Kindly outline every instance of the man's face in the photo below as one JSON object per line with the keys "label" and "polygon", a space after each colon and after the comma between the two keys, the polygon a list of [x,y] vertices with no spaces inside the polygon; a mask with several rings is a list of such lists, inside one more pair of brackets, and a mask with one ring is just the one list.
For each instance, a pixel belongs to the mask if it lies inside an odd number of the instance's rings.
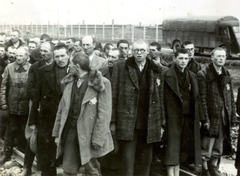
{"label": "man's face", "polygon": [[93,44],[93,39],[92,38],[87,36],[88,37],[84,37],[82,40],[82,47],[84,51],[85,54],[87,55],[91,55],[93,53],[95,46],[94,42]]}
{"label": "man's face", "polygon": [[56,62],[59,67],[64,67],[68,65],[69,57],[67,53],[67,50],[63,48],[62,49],[56,50],[54,52],[54,58]]}
{"label": "man's face", "polygon": [[32,43],[29,43],[29,51],[30,53],[34,50],[36,49],[36,44]]}
{"label": "man's face", "polygon": [[185,45],[184,47],[187,51],[188,49],[188,52],[189,58],[193,58],[194,56],[195,51],[194,50],[194,45],[192,44],[187,44],[189,45]]}
{"label": "man's face", "polygon": [[178,56],[174,58],[174,60],[176,64],[179,68],[184,69],[187,65],[189,61],[189,55],[187,54],[179,53],[179,55]]}
{"label": "man's face", "polygon": [[20,48],[16,50],[16,63],[20,65],[21,65],[26,62],[28,58],[27,55],[26,50],[22,48]]}
{"label": "man's face", "polygon": [[44,61],[48,61],[52,59],[53,55],[52,50],[51,52],[51,47],[49,43],[43,43],[41,46],[40,50],[41,56]]}
{"label": "man's face", "polygon": [[19,40],[19,36],[18,32],[15,31],[10,33],[12,34],[10,35],[11,39],[12,42],[15,43]]}
{"label": "man's face", "polygon": [[75,41],[74,47],[75,51],[80,52],[83,50],[81,46],[79,45],[79,41],[77,41],[76,43]]}
{"label": "man's face", "polygon": [[146,43],[135,43],[133,46],[133,54],[136,62],[141,62],[145,60],[146,60],[147,55],[149,52],[148,53],[148,48]]}
{"label": "man's face", "polygon": [[121,52],[122,57],[124,57],[124,58],[128,57],[128,55],[129,47],[127,43],[120,43],[118,48],[122,51]]}
{"label": "man's face", "polygon": [[0,44],[4,44],[3,45],[5,44],[5,40],[6,36],[0,36]]}
{"label": "man's face", "polygon": [[149,51],[150,49],[150,54],[152,57],[154,59],[158,57],[159,57],[160,53],[161,52],[157,50],[157,46],[150,46]]}
{"label": "man's face", "polygon": [[67,46],[69,50],[73,48],[74,44],[74,42],[70,39],[66,41],[66,46]]}
{"label": "man's face", "polygon": [[220,67],[224,65],[226,60],[226,52],[223,50],[216,50],[212,56],[211,57],[211,58],[213,62],[216,66]]}
{"label": "man's face", "polygon": [[3,58],[5,54],[5,50],[4,47],[0,47],[0,57]]}
{"label": "man's face", "polygon": [[16,59],[16,49],[14,48],[9,47],[7,53],[8,59],[11,63],[15,61]]}
{"label": "man's face", "polygon": [[109,50],[108,59],[108,63],[109,67],[112,67],[114,65],[112,64],[118,61],[120,56],[120,52],[117,50],[111,50],[110,52]]}

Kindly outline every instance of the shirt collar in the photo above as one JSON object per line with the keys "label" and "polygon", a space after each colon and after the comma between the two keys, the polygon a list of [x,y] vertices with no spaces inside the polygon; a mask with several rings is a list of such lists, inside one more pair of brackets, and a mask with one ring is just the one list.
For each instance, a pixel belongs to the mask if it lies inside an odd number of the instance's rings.
{"label": "shirt collar", "polygon": [[91,55],[89,55],[89,57],[90,63],[92,61],[95,54],[94,53]]}
{"label": "shirt collar", "polygon": [[135,60],[135,64],[136,63],[138,67],[142,67],[143,68],[144,67],[146,63],[146,59],[141,63],[137,63]]}
{"label": "shirt collar", "polygon": [[16,61],[14,62],[15,66],[14,66],[17,71],[21,66],[26,70],[28,69],[28,64],[27,63],[29,62],[26,62],[22,65],[17,64]]}
{"label": "shirt collar", "polygon": [[45,64],[47,65],[51,65],[53,63],[53,59],[50,63],[48,63],[44,61]]}
{"label": "shirt collar", "polygon": [[15,48],[18,48],[19,44],[20,44],[19,39],[17,42],[13,44]]}
{"label": "shirt collar", "polygon": [[213,65],[218,75],[222,74],[222,67],[219,68],[219,70],[213,62]]}

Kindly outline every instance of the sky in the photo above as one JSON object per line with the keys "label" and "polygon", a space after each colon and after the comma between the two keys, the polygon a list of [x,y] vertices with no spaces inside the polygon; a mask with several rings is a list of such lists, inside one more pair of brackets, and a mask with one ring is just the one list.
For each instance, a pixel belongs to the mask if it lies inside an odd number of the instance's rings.
{"label": "sky", "polygon": [[17,0],[0,0],[0,5],[1,9],[0,14],[0,24],[32,24],[48,24],[46,23],[54,24],[58,23],[62,25],[71,24],[83,24],[83,19],[86,24],[111,24],[114,18],[114,24],[132,24],[137,25],[141,23],[143,25],[152,25],[161,24],[163,20],[171,16],[199,16],[204,15],[219,16],[230,15],[238,17],[240,20],[240,0],[162,0],[89,0]]}

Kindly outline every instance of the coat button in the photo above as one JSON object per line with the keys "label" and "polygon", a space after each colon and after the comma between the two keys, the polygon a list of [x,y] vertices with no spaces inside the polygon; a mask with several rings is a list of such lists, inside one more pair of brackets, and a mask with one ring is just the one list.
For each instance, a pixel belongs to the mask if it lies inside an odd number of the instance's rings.
{"label": "coat button", "polygon": [[154,100],[152,103],[155,104]]}
{"label": "coat button", "polygon": [[135,89],[135,87],[132,87],[132,89]]}
{"label": "coat button", "polygon": [[126,113],[129,114],[129,112]]}
{"label": "coat button", "polygon": [[132,103],[132,101],[129,101],[129,103]]}

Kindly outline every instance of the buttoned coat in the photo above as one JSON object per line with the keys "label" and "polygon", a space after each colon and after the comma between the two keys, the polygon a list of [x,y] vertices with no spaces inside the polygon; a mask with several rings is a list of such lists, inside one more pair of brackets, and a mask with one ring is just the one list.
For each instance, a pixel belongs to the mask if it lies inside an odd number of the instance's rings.
{"label": "buttoned coat", "polygon": [[[231,124],[232,123],[236,121],[236,114],[234,98],[233,93],[232,79],[228,70],[224,67],[222,67],[223,79],[223,92],[220,92],[219,89],[217,81],[217,77],[214,73],[215,69],[212,62],[208,65],[208,66],[200,71],[197,75],[198,79],[199,89],[201,100],[203,111],[205,122],[210,122],[210,127],[207,135],[211,137],[218,137],[219,135],[219,129],[220,125],[222,122],[222,108],[224,107],[226,110],[227,115],[229,123],[228,130],[228,134],[230,134]],[[223,99],[221,98],[222,96],[223,94]]]}
{"label": "buttoned coat", "polygon": [[108,64],[107,60],[103,58],[98,56],[97,56],[95,53],[91,62],[90,61],[90,66],[95,69],[99,69],[101,67],[108,66]]}
{"label": "buttoned coat", "polygon": [[21,115],[28,115],[29,111],[29,99],[28,99],[26,90],[27,88],[27,81],[29,69],[31,65],[27,61],[26,64],[22,67],[26,70],[25,71],[20,73],[16,70],[18,70],[20,66],[15,62],[12,63],[7,65],[5,69],[3,74],[3,78],[1,86],[1,105],[8,105],[9,110],[10,114]]}
{"label": "buttoned coat", "polygon": [[[139,98],[139,83],[137,73],[134,66],[135,62],[134,56],[126,60],[122,60],[113,65],[113,69],[112,78],[111,78],[113,97],[113,108],[112,121],[116,123],[117,138],[121,140],[132,140],[136,124],[137,114],[137,110]],[[165,125],[165,117],[163,101],[164,98],[163,95],[164,76],[163,71],[167,69],[167,68],[154,64],[152,60],[148,60],[148,75],[147,79],[149,82],[149,98],[145,101],[149,101],[148,121],[147,130],[147,143],[157,142],[161,140],[161,129],[162,125]]]}
{"label": "buttoned coat", "polygon": [[[175,165],[179,164],[180,158],[179,160],[180,154],[178,150],[177,150],[181,144],[181,133],[182,127],[183,121],[182,123],[183,117],[182,100],[177,77],[174,66],[176,64],[173,64],[172,67],[167,70],[165,74],[164,81],[165,81],[164,88],[165,103],[166,121],[167,146],[165,157],[165,163],[168,165]],[[201,162],[201,150],[200,131],[200,127],[199,122],[203,119],[203,115],[201,112],[201,106],[197,79],[195,74],[188,70],[187,71],[190,79],[190,83],[189,88],[191,92],[193,112],[190,117],[190,123],[193,124],[193,130],[194,134],[192,134],[194,145],[194,150],[193,148],[195,159],[195,166],[200,168]]]}
{"label": "buttoned coat", "polygon": [[[82,165],[86,164],[91,158],[97,158],[101,157],[105,155],[114,149],[111,135],[109,127],[110,126],[112,107],[112,101],[111,86],[110,81],[103,77],[99,71],[97,74],[93,73],[90,73],[88,84],[88,87],[82,101],[80,114],[77,123],[77,129],[81,162]],[[74,77],[69,75],[63,79],[63,82],[67,84],[62,98],[60,102],[52,134],[52,136],[59,139],[59,142],[57,148],[57,158],[61,155],[63,151],[62,141],[62,133],[68,117],[71,102],[72,86],[73,88]],[[93,142],[102,147],[96,150],[91,148],[91,143]]]}
{"label": "buttoned coat", "polygon": [[[52,131],[54,124],[58,107],[62,94],[57,87],[56,82],[56,69],[57,65],[55,61],[50,65],[46,65],[39,68],[37,73],[36,91],[36,95],[34,96],[29,119],[29,125],[36,125],[38,130],[37,139],[38,145],[37,151],[37,155],[36,153],[38,159],[37,166],[40,171],[47,168],[54,162],[56,154],[56,147],[54,142],[54,138],[52,136]],[[41,111],[38,113],[39,106]]]}

